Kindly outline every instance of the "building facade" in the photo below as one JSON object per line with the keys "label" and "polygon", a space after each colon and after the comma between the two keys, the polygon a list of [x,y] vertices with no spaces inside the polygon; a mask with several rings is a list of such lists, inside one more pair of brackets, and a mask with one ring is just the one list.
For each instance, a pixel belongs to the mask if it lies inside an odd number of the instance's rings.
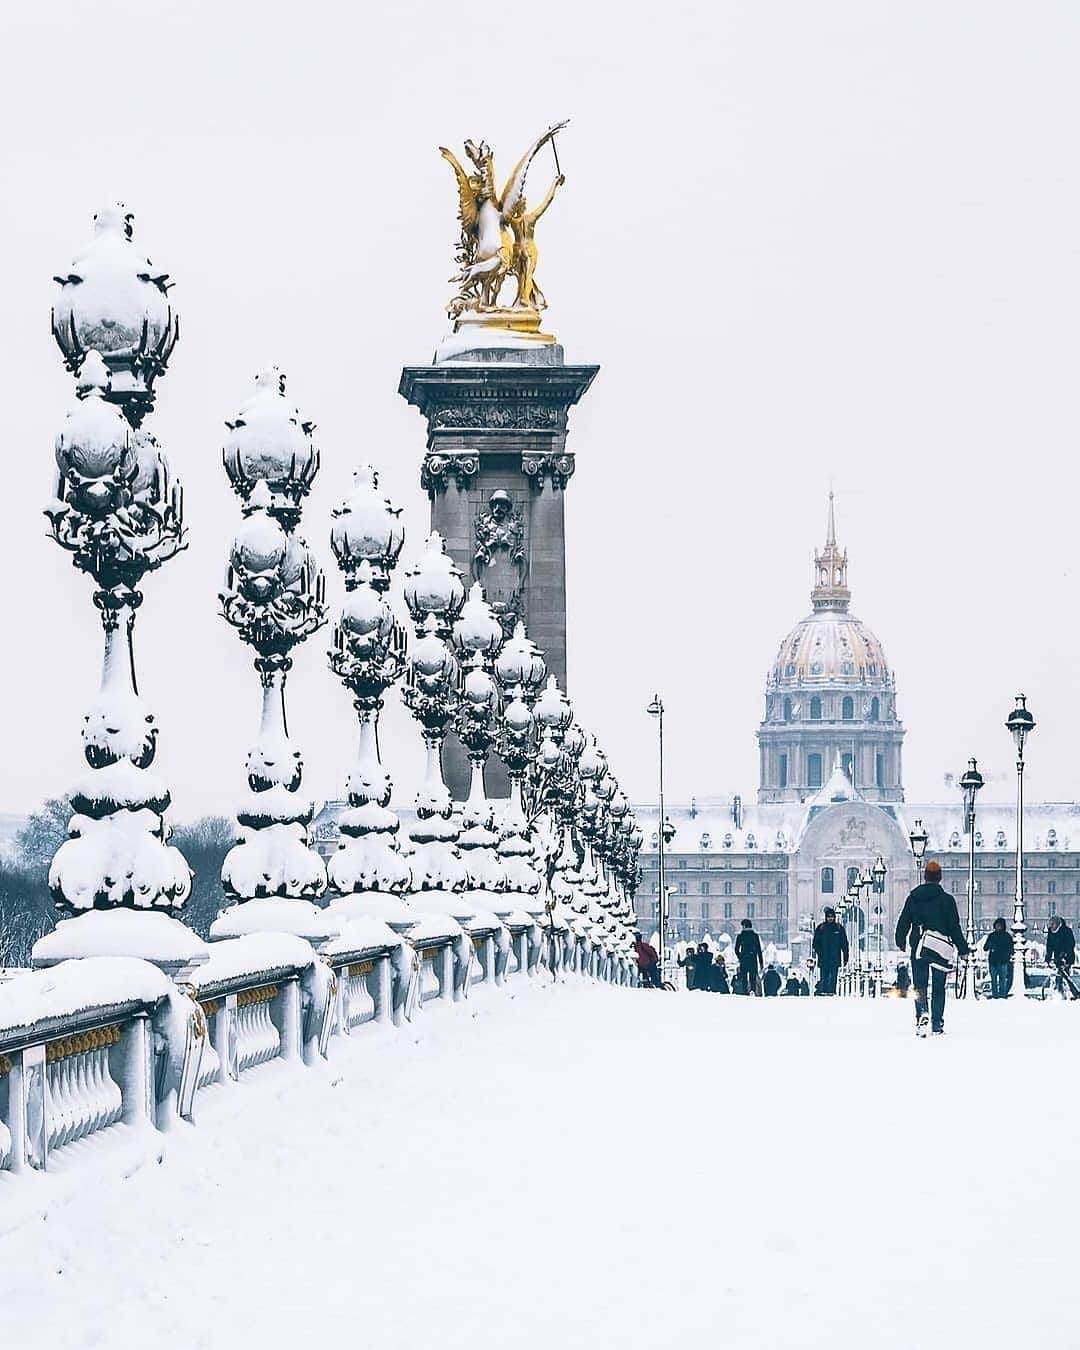
{"label": "building facade", "polygon": [[[944,882],[966,919],[968,843],[960,791],[952,803],[905,803],[902,772],[903,727],[898,717],[896,681],[877,636],[851,613],[847,554],[837,544],[834,505],[830,494],[826,545],[816,556],[811,612],[784,639],[766,681],[765,716],[758,729],[761,774],[755,803],[740,795],[701,797],[665,810],[675,834],[665,854],[671,928],[680,938],[735,935],[743,918],[750,918],[763,938],[801,957],[825,906],[846,894],[852,878],[881,858],[886,867],[885,889],[851,923],[868,951],[891,947],[899,909],[917,879],[908,836],[919,820],[929,837],[926,856],[941,862]],[[1026,916],[1033,941],[1055,912],[1071,922],[1080,919],[1080,804],[1034,803],[1024,809]],[[978,932],[985,933],[999,914],[1011,922],[1015,879],[1016,821],[1012,805],[977,805],[975,915]],[[637,912],[645,928],[656,923],[659,910],[658,825],[656,807],[636,806],[645,837]]]}

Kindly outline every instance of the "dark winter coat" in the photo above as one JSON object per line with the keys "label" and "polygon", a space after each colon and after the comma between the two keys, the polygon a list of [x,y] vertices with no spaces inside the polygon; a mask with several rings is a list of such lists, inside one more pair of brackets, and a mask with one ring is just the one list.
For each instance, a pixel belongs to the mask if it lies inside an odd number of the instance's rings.
{"label": "dark winter coat", "polygon": [[955,899],[937,882],[924,882],[913,890],[906,899],[898,921],[895,936],[896,946],[904,950],[908,945],[913,953],[923,932],[930,930],[943,934],[955,944],[960,955],[968,955],[969,949],[961,927]]}
{"label": "dark winter coat", "polygon": [[725,964],[721,961],[716,961],[709,971],[709,987],[710,991],[726,994],[730,992]]}
{"label": "dark winter coat", "polygon": [[773,968],[769,968],[764,975],[762,981],[764,996],[771,997],[778,995],[782,984],[782,976]]}
{"label": "dark winter coat", "polygon": [[695,986],[696,960],[696,953],[688,951],[684,957],[678,959],[678,965],[685,970],[686,984],[688,990],[693,990]]}
{"label": "dark winter coat", "polygon": [[756,932],[751,929],[741,929],[735,940],[734,949],[741,968],[752,969],[757,972],[763,964],[763,955],[760,940]]}
{"label": "dark winter coat", "polygon": [[788,977],[784,990],[784,996],[801,996],[800,983],[797,977],[793,975]]}
{"label": "dark winter coat", "polygon": [[825,969],[836,970],[843,964],[847,964],[849,957],[849,946],[846,932],[840,924],[832,920],[827,920],[816,927],[813,939],[813,950],[821,967]]}
{"label": "dark winter coat", "polygon": [[1006,931],[993,930],[985,939],[984,948],[987,954],[989,964],[994,965],[1009,964],[1013,959],[1015,947],[1013,937]]}
{"label": "dark winter coat", "polygon": [[810,988],[808,980],[804,977],[800,982],[800,986],[799,990],[800,996],[810,996]]}
{"label": "dark winter coat", "polygon": [[1063,923],[1057,930],[1048,930],[1046,942],[1046,960],[1048,964],[1055,965],[1060,964],[1070,970],[1075,961],[1075,940],[1073,932],[1067,923]]}
{"label": "dark winter coat", "polygon": [[709,991],[713,961],[711,952],[707,950],[703,952],[696,952],[693,959],[694,985],[695,990]]}

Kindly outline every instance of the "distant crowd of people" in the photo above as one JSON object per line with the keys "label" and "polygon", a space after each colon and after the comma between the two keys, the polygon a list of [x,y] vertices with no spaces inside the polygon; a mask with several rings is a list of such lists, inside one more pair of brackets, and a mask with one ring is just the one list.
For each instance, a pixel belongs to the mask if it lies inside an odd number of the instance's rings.
{"label": "distant crowd of people", "polygon": [[[897,964],[894,992],[904,998],[914,986],[916,1029],[919,1035],[943,1034],[946,982],[949,971],[970,954],[954,898],[941,886],[941,866],[933,859],[926,864],[923,882],[908,895],[898,920],[895,936],[896,946],[908,956]],[[775,962],[765,962],[761,941],[749,918],[745,918],[733,944],[736,972],[730,977],[724,952],[714,952],[704,940],[677,957],[689,991],[765,996],[810,996],[809,978],[792,966],[784,975]],[[813,933],[812,952],[817,974],[815,995],[835,996],[840,969],[850,961],[848,936],[830,905]],[[981,945],[988,961],[991,998],[1007,998],[1011,986],[1015,945],[1004,918],[998,917]],[[1052,917],[1047,933],[1045,959],[1060,981],[1067,982],[1078,997],[1071,976],[1076,957],[1075,938],[1070,926],[1059,916]],[[658,988],[662,983],[658,953],[638,932],[634,948],[643,985]]]}

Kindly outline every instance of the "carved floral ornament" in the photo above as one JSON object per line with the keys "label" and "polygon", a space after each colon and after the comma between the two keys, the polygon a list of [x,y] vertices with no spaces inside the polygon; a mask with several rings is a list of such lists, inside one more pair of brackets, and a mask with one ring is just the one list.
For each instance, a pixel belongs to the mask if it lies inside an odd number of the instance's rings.
{"label": "carved floral ornament", "polygon": [[429,427],[435,428],[510,429],[551,429],[560,427],[560,410],[553,406],[533,403],[511,404],[492,402],[450,404],[433,410],[429,418]]}

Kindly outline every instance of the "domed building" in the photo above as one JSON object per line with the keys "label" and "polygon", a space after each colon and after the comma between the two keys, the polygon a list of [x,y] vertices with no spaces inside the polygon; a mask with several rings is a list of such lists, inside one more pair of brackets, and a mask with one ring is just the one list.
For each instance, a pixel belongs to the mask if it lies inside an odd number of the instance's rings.
{"label": "domed building", "polygon": [[897,716],[895,678],[887,663],[882,644],[869,627],[850,612],[847,553],[837,545],[834,500],[830,492],[826,546],[815,557],[815,583],[811,593],[812,611],[785,636],[767,680],[765,715],[758,732],[760,766],[759,803],[804,802],[822,788],[837,764],[866,802],[896,802],[903,800],[901,752],[904,730]]}

